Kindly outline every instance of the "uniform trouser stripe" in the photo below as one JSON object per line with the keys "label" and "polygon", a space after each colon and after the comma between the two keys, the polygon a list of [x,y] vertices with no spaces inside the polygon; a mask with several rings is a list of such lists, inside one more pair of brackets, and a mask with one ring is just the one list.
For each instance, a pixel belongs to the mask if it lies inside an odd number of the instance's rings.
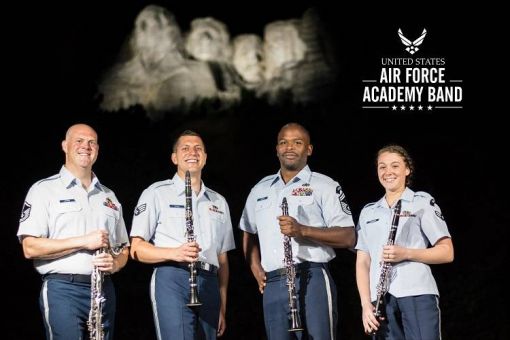
{"label": "uniform trouser stripe", "polygon": [[53,340],[53,334],[51,326],[49,319],[49,311],[48,294],[48,290],[47,286],[48,282],[44,280],[41,292],[43,303],[44,310],[43,314],[44,320],[48,334],[47,335],[49,340]]}
{"label": "uniform trouser stripe", "polygon": [[157,269],[155,270],[154,270],[151,278],[150,289],[150,293],[153,312],[153,315],[155,324],[157,339],[161,340],[161,333],[157,309],[157,303],[156,298],[155,287],[156,273]]}
{"label": "uniform trouser stripe", "polygon": [[439,340],[443,339],[442,338],[441,329],[442,329],[441,322],[441,310],[439,306],[439,297],[436,296],[436,303],[438,311],[439,325]]}
{"label": "uniform trouser stripe", "polygon": [[331,290],[330,281],[328,274],[324,268],[322,268],[322,272],[324,277],[326,289],[327,298],[328,302],[328,310],[329,322],[330,330],[331,340],[334,340],[334,336],[333,323],[334,325],[333,318],[333,311],[332,294]]}

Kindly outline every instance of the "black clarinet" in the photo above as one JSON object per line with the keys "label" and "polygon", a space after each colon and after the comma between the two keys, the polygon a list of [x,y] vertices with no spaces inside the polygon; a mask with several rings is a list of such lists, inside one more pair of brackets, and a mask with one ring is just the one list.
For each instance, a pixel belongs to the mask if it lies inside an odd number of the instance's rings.
{"label": "black clarinet", "polygon": [[[303,329],[297,307],[297,296],[295,290],[295,284],[296,270],[295,266],[293,262],[293,258],[291,240],[290,236],[284,235],[284,264],[286,271],[286,281],[288,288],[288,293],[290,316],[290,323],[288,331],[291,332],[302,331]],[[285,196],[282,201],[281,207],[283,216],[288,216],[288,204]]]}
{"label": "black clarinet", "polygon": [[[376,287],[377,293],[377,297],[375,303],[375,308],[374,313],[377,319],[381,322],[385,318],[384,311],[384,295],[388,292],[389,288],[389,283],[390,276],[392,269],[392,264],[388,262],[383,261],[381,267],[381,271],[378,283]],[[394,208],[392,222],[388,238],[386,245],[394,245],[398,226],[401,209],[401,200],[398,200]],[[374,332],[370,335],[374,335],[377,333]]]}
{"label": "black clarinet", "polygon": [[[195,237],[193,225],[192,198],[192,193],[190,173],[189,171],[186,171],[185,176],[185,208],[186,228],[187,242],[195,242]],[[190,276],[189,280],[190,286],[190,300],[187,304],[188,307],[199,306],[202,304],[198,299],[197,280],[197,273],[196,262],[192,262],[189,264]]]}

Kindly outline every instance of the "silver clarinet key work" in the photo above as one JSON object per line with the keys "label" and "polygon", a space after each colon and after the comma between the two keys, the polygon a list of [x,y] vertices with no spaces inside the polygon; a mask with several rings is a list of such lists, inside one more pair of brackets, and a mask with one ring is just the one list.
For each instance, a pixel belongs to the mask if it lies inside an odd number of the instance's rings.
{"label": "silver clarinet key work", "polygon": [[[388,292],[389,288],[390,279],[392,270],[392,264],[386,261],[382,262],[380,275],[378,283],[376,287],[377,295],[374,313],[376,317],[379,321],[383,320],[385,316],[383,311],[384,307],[384,295]],[[389,234],[388,239],[386,245],[394,245],[398,226],[401,209],[401,200],[398,200],[394,208],[393,216]]]}
{"label": "silver clarinet key work", "polygon": [[[98,267],[94,266],[91,276],[91,305],[89,314],[89,318],[87,322],[90,340],[104,340],[104,327],[102,319],[103,317],[103,306],[106,301],[102,289],[104,277],[104,272],[98,269]],[[114,256],[118,256],[126,246],[126,243],[114,248],[101,248],[95,251],[95,256],[109,251]]]}
{"label": "silver clarinet key work", "polygon": [[[185,210],[186,228],[187,242],[195,242],[195,237],[193,223],[192,200],[192,193],[190,173],[189,171],[186,171],[185,176]],[[189,263],[190,276],[189,280],[190,286],[190,300],[187,304],[188,307],[199,306],[202,304],[198,299],[197,278],[197,273],[196,262]]]}
{"label": "silver clarinet key work", "polygon": [[[284,264],[286,273],[286,277],[288,289],[288,293],[290,316],[290,323],[288,331],[290,332],[301,331],[303,330],[297,306],[297,298],[295,286],[296,272],[296,268],[293,262],[293,258],[291,240],[290,236],[284,235]],[[285,196],[282,201],[281,207],[283,216],[288,216],[288,204]]]}
{"label": "silver clarinet key work", "polygon": [[[106,300],[103,294],[102,287],[104,276],[103,272],[99,270],[97,266],[94,266],[91,276],[91,305],[90,309],[88,322],[87,322],[90,340],[104,340],[104,334],[102,318],[103,317],[102,313],[103,305]],[[106,248],[101,248],[96,251],[95,256],[106,252]]]}

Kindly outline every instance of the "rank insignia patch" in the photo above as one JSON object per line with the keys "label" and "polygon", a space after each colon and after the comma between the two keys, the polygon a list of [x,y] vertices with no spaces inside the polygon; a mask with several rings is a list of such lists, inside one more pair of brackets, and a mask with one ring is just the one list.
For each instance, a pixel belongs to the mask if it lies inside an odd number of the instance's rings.
{"label": "rank insignia patch", "polygon": [[341,204],[342,211],[348,215],[352,215],[350,208],[346,201],[344,192],[342,191],[341,186],[337,186],[336,191],[336,193],[340,196],[338,196],[340,204]]}
{"label": "rank insignia patch", "polygon": [[23,206],[21,215],[20,219],[20,223],[25,221],[30,215],[31,209],[31,205],[27,202],[25,201]]}
{"label": "rank insignia patch", "polygon": [[134,215],[137,216],[146,210],[146,204],[144,204],[146,203],[142,204],[136,207],[134,211]]}
{"label": "rank insignia patch", "polygon": [[435,210],[435,214],[441,219],[444,221],[444,217],[440,211]]}

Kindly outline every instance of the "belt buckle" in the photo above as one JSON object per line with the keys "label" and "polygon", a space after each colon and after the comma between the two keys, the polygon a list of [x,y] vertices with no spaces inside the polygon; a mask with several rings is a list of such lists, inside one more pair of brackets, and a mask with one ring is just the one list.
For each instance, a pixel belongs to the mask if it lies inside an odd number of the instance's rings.
{"label": "belt buckle", "polygon": [[200,266],[203,270],[210,271],[211,271],[211,265],[208,263],[204,262],[200,262],[201,265]]}

